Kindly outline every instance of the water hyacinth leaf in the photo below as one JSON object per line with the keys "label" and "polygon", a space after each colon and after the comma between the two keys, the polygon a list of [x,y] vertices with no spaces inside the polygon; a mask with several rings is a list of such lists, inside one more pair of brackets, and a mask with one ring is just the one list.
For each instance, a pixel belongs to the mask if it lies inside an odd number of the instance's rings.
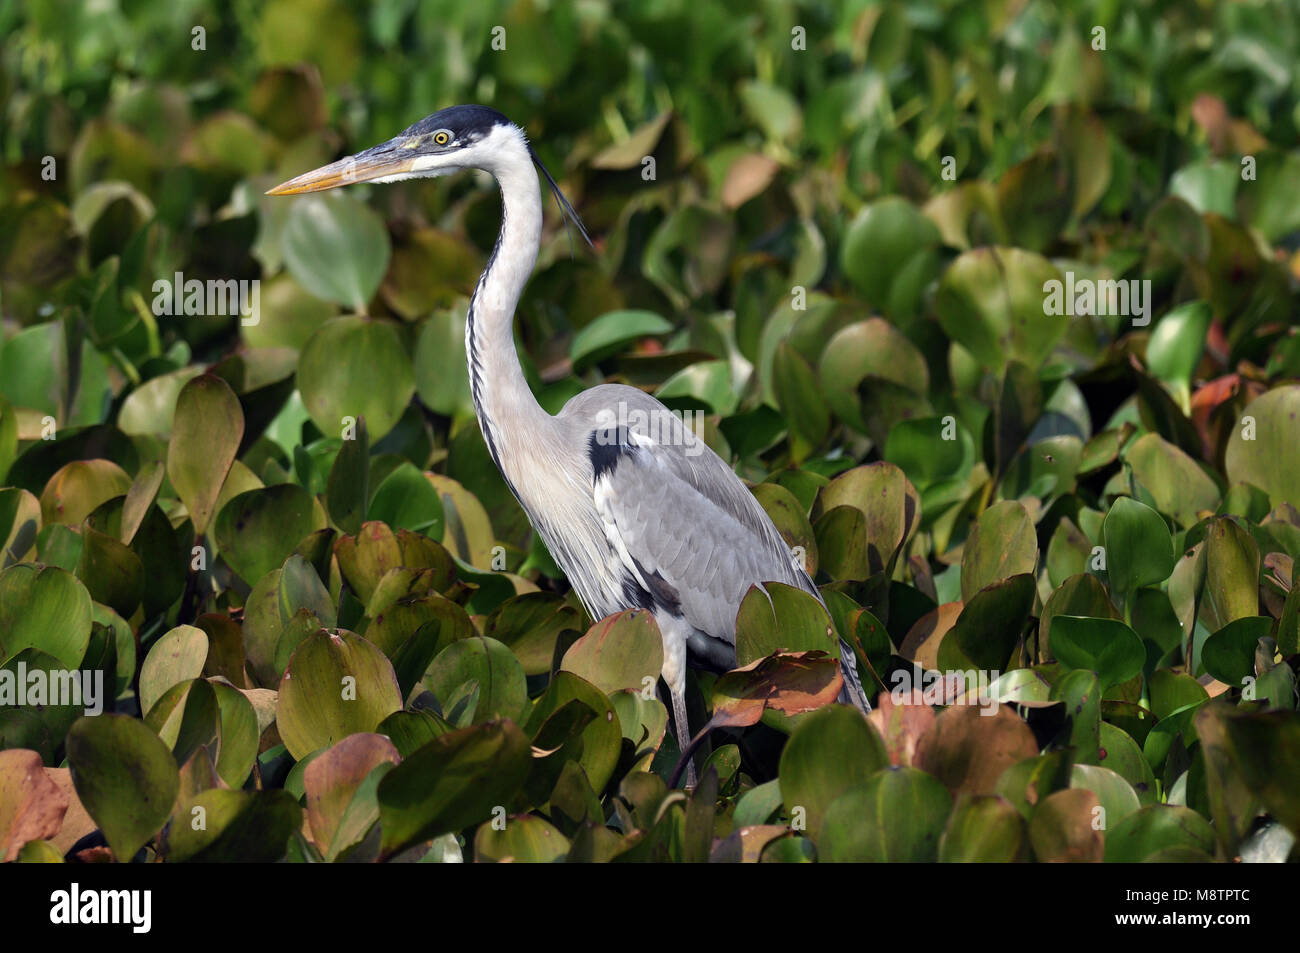
{"label": "water hyacinth leaf", "polygon": [[30,563],[18,563],[0,573],[0,656],[11,657],[26,648],[37,649],[57,659],[67,668],[76,669],[85,655],[91,636],[92,608],[90,595],[83,584],[72,574],[62,569]]}
{"label": "water hyacinth leaf", "polygon": [[1245,616],[1232,621],[1211,635],[1202,646],[1200,663],[1204,670],[1221,682],[1233,688],[1245,688],[1256,675],[1255,655],[1260,639],[1268,637],[1272,631],[1273,620],[1267,617]]}
{"label": "water hyacinth leaf", "polygon": [[[239,861],[253,863],[272,863],[284,857],[290,836],[302,826],[302,809],[290,793],[283,790],[244,791],[240,790],[209,789],[184,804],[180,822],[169,826],[165,851],[168,861],[212,863]],[[196,816],[195,811],[200,811],[205,823],[199,827],[183,821]]]}
{"label": "water hyacinth leaf", "polygon": [[172,811],[179,788],[179,775],[175,760],[165,744],[141,720],[122,715],[106,714],[79,719],[68,732],[67,750],[72,779],[80,802],[103,831],[116,858],[121,862],[129,861],[141,846],[163,827]]}
{"label": "water hyacinth leaf", "polygon": [[667,334],[674,330],[674,325],[664,317],[653,312],[641,310],[618,310],[602,315],[586,325],[575,335],[569,351],[569,357],[575,369],[579,371],[610,356],[630,344],[643,338]]}
{"label": "water hyacinth leaf", "polygon": [[1072,789],[1085,789],[1093,792],[1103,812],[1098,818],[1099,822],[1104,818],[1103,830],[1109,829],[1140,808],[1140,802],[1135,791],[1125,778],[1109,768],[1084,764],[1077,764],[1072,767],[1071,784]]}
{"label": "water hyacinth leaf", "polygon": [[1234,712],[1223,714],[1224,730],[1230,762],[1252,792],[1256,793],[1265,808],[1294,834],[1300,831],[1300,813],[1295,802],[1294,794],[1300,762],[1300,733],[1293,713],[1273,711],[1269,712]]}
{"label": "water hyacinth leaf", "polygon": [[857,710],[845,706],[830,706],[811,713],[798,722],[781,755],[779,771],[781,792],[787,815],[801,819],[814,840],[818,839],[827,810],[839,796],[866,783],[875,772],[889,764],[884,744],[878,733]]}
{"label": "water hyacinth leaf", "polygon": [[196,678],[174,685],[165,692],[145,715],[144,722],[170,747],[178,765],[182,766],[182,786],[187,784],[194,769],[186,764],[202,747],[209,753],[217,752],[220,742],[220,708],[211,684],[205,680]]}
{"label": "water hyacinth leaf", "polygon": [[522,718],[527,702],[527,686],[524,671],[508,648],[495,640],[478,635],[451,643],[430,664],[423,681],[439,700],[449,718],[450,706],[458,691],[471,682],[476,683],[479,689],[477,705],[473,710],[473,724],[504,718],[518,721]]}
{"label": "water hyacinth leaf", "polygon": [[830,424],[829,412],[821,396],[816,377],[810,364],[786,342],[782,342],[777,349],[773,366],[773,385],[779,407],[787,419],[798,459],[820,444],[827,434]]}
{"label": "water hyacinth leaf", "polygon": [[307,819],[313,839],[328,861],[334,858],[351,843],[335,843],[350,805],[363,783],[375,768],[383,764],[398,764],[401,759],[395,746],[382,734],[358,733],[345,738],[312,759],[304,774]]}
{"label": "water hyacinth leaf", "polygon": [[1124,453],[1124,460],[1132,469],[1134,479],[1150,497],[1160,513],[1166,514],[1180,526],[1190,527],[1197,521],[1199,513],[1217,508],[1221,495],[1214,482],[1188,454],[1156,433],[1147,433],[1135,440]]}
{"label": "water hyacinth leaf", "polygon": [[220,741],[215,771],[230,788],[242,787],[257,757],[261,728],[257,713],[248,697],[240,690],[212,679],[211,684],[219,709]]}
{"label": "water hyacinth leaf", "polygon": [[929,384],[929,373],[924,356],[916,346],[894,326],[879,318],[871,318],[840,329],[826,345],[819,362],[818,375],[827,404],[837,417],[855,429],[868,434],[881,445],[885,443],[890,425],[908,417],[925,416],[931,412],[924,396]]}
{"label": "water hyacinth leaf", "polygon": [[938,717],[933,728],[918,744],[914,764],[938,779],[954,794],[983,795],[997,793],[996,785],[1003,772],[1013,764],[1038,755],[1038,746],[1028,725],[1008,707],[999,705],[994,716],[987,717],[980,707],[960,705],[947,708]]}
{"label": "water hyacinth leaf", "polygon": [[1177,847],[1191,848],[1213,854],[1215,840],[1213,829],[1203,817],[1186,807],[1164,804],[1154,804],[1142,808],[1127,817],[1108,832],[1105,841],[1105,861],[1124,863],[1141,862],[1160,851]]}
{"label": "water hyacinth leaf", "polygon": [[332,634],[321,630],[303,640],[291,658],[280,683],[277,705],[276,721],[285,746],[296,759],[356,732],[373,732],[384,718],[402,707],[400,690],[391,665],[380,650],[353,633]]}
{"label": "water hyacinth leaf", "polygon": [[952,798],[942,784],[921,770],[905,767],[889,767],[877,772],[863,785],[839,796],[827,807],[819,841],[821,858],[833,862],[932,862],[937,858],[940,840],[951,811]]}
{"label": "water hyacinth leaf", "polygon": [[205,373],[184,384],[177,399],[167,451],[167,476],[185,504],[197,534],[204,534],[215,513],[216,502],[232,465],[244,434],[244,415],[238,399],[225,380]]}
{"label": "water hyacinth leaf", "polygon": [[900,197],[889,196],[866,206],[847,227],[841,253],[841,268],[872,306],[897,318],[912,317],[920,296],[911,291],[918,283],[900,280],[911,270],[919,270],[931,276],[937,274],[939,262],[936,251],[940,243],[940,234],[936,226],[911,203]]}
{"label": "water hyacinth leaf", "polygon": [[414,393],[414,379],[410,356],[395,325],[391,322],[350,315],[331,320],[316,331],[301,351],[297,371],[297,386],[311,419],[324,434],[346,436],[345,431],[364,416],[372,441],[379,441],[394,428]]}
{"label": "water hyacinth leaf", "polygon": [[405,758],[438,736],[452,730],[452,726],[444,719],[430,711],[422,709],[415,711],[397,711],[385,718],[376,729],[376,733],[389,738],[397,749],[401,757]]}
{"label": "water hyacinth leaf", "polygon": [[980,364],[997,372],[1014,359],[1034,369],[1040,366],[1068,327],[1063,302],[1058,310],[1050,310],[1050,297],[1045,304],[1045,292],[1062,283],[1062,276],[1054,265],[1035,253],[1013,248],[982,248],[964,253],[949,266],[940,279],[936,308],[940,323],[947,334],[971,353]]}
{"label": "water hyacinth leaf", "polygon": [[1032,607],[1034,598],[1034,578],[1026,572],[993,583],[975,593],[962,609],[953,627],[940,642],[936,660],[939,668],[946,671],[973,670],[1000,672],[1005,668],[1019,640],[1025,619]]}
{"label": "water hyacinth leaf", "polygon": [[753,487],[752,491],[791,550],[792,561],[812,577],[816,576],[819,561],[816,541],[813,529],[806,514],[807,510],[787,488],[776,483],[764,482]]}
{"label": "water hyacinth leaf", "polygon": [[1024,823],[1018,811],[1006,799],[996,795],[973,796],[961,794],[956,801],[939,842],[938,861],[950,863],[1008,863],[1018,859],[1026,842]]}
{"label": "water hyacinth leaf", "polygon": [[146,656],[140,671],[139,690],[141,709],[147,714],[167,690],[180,683],[201,676],[209,650],[209,641],[205,631],[193,626],[181,625],[170,630],[157,640]]}
{"label": "water hyacinth leaf", "polygon": [[1016,501],[1003,501],[990,507],[979,516],[975,527],[963,550],[961,580],[962,599],[967,602],[983,587],[1017,574],[1034,573],[1038,555],[1037,540],[1033,523],[1023,505]]}
{"label": "water hyacinth leaf", "polygon": [[1147,364],[1154,376],[1167,381],[1189,382],[1203,355],[1206,335],[1212,316],[1211,308],[1204,301],[1192,301],[1181,305],[1159,318],[1152,330],[1147,346]]}
{"label": "water hyacinth leaf", "polygon": [[125,494],[130,486],[130,478],[118,465],[109,460],[97,459],[93,460],[78,460],[67,463],[51,476],[40,497],[43,523],[48,524],[57,523],[76,526],[107,500]]}
{"label": "water hyacinth leaf", "polygon": [[624,610],[598,622],[566,650],[560,667],[583,678],[608,694],[624,689],[642,690],[655,684],[663,667],[663,641],[653,615],[646,610]]}
{"label": "water hyacinth leaf", "polygon": [[1113,770],[1127,781],[1137,795],[1140,804],[1144,806],[1156,802],[1158,795],[1154,774],[1136,741],[1121,728],[1104,721],[1100,723],[1099,742],[1099,756],[1100,766]]}
{"label": "water hyacinth leaf", "polygon": [[422,471],[410,463],[405,462],[385,477],[375,490],[369,504],[368,513],[371,519],[387,524],[394,530],[405,529],[421,533],[435,540],[442,539],[444,520],[443,506],[437,490]]}
{"label": "water hyacinth leaf", "polygon": [[1104,528],[1108,578],[1115,592],[1129,594],[1141,587],[1161,582],[1169,576],[1174,566],[1173,542],[1163,518],[1153,509],[1130,497],[1121,497],[1115,501],[1105,519]]}
{"label": "water hyacinth leaf", "polygon": [[1051,793],[1036,806],[1030,819],[1028,831],[1031,845],[1037,860],[1044,862],[1101,862],[1104,854],[1104,838],[1097,824],[1099,805],[1097,795],[1092,791],[1081,787]]}
{"label": "water hyacinth leaf", "polygon": [[[449,558],[442,562],[435,556],[434,560],[421,560],[415,552],[404,552],[403,543],[388,525],[375,521],[366,521],[358,534],[339,537],[335,544],[335,554],[345,581],[363,603],[369,603],[381,581],[388,572],[401,567],[414,568],[435,568],[435,562],[441,562],[438,578],[431,585],[439,590],[450,578],[454,571]],[[436,545],[431,542],[430,552],[435,552]],[[377,606],[372,615],[381,610]]]}
{"label": "water hyacinth leaf", "polygon": [[383,854],[389,856],[419,841],[460,830],[487,820],[498,806],[508,804],[528,774],[531,759],[528,739],[515,723],[503,719],[443,734],[413,753],[383,778],[378,789]]}
{"label": "water hyacinth leaf", "polygon": [[369,436],[364,417],[357,418],[355,432],[345,438],[328,476],[325,498],[329,516],[344,533],[357,534],[366,518],[366,509],[370,498],[369,479],[370,470],[369,449]]}
{"label": "water hyacinth leaf", "polygon": [[741,727],[758,723],[765,710],[771,709],[790,715],[812,710],[834,702],[843,683],[838,663],[824,652],[815,652],[783,653],[757,660],[744,667],[727,673],[718,679],[713,688],[713,715],[709,724],[713,726]]}
{"label": "water hyacinth leaf", "polygon": [[85,525],[82,530],[83,543],[75,574],[83,581],[93,601],[106,605],[122,616],[131,617],[140,603],[145,581],[144,569],[138,556],[115,538]]}
{"label": "water hyacinth leaf", "polygon": [[[920,499],[916,490],[901,469],[891,463],[879,462],[849,470],[837,476],[821,490],[814,505],[813,518],[819,529],[818,538],[819,548],[824,548],[820,526],[821,517],[830,515],[838,506],[850,506],[863,515],[869,573],[873,574],[890,567],[897,555],[916,532],[920,519]],[[856,524],[839,529],[854,529]]]}
{"label": "water hyacinth leaf", "polygon": [[737,618],[737,665],[744,666],[779,651],[795,652],[821,649],[838,660],[840,654],[839,641],[834,635],[833,626],[824,606],[808,593],[782,583],[770,582],[763,588],[751,586],[741,603]]}
{"label": "water hyacinth leaf", "polygon": [[0,751],[0,859],[7,863],[13,861],[25,845],[33,841],[39,842],[57,836],[69,805],[69,798],[44,769],[40,755],[30,750],[12,749]]}
{"label": "water hyacinth leaf", "polygon": [[1296,422],[1300,417],[1300,385],[1288,385],[1273,389],[1261,395],[1245,407],[1240,422],[1232,429],[1228,440],[1225,461],[1226,474],[1230,483],[1249,483],[1265,491],[1274,505],[1286,502],[1300,508],[1300,469],[1294,465]]}
{"label": "water hyacinth leaf", "polygon": [[0,488],[0,569],[24,560],[29,556],[41,528],[42,520],[39,501],[31,492],[17,487]]}
{"label": "water hyacinth leaf", "polygon": [[223,506],[214,524],[214,538],[223,557],[241,578],[250,583],[254,583],[281,566],[302,539],[317,528],[313,497],[304,489],[294,483],[283,483],[240,493]]}
{"label": "water hyacinth leaf", "polygon": [[316,296],[362,312],[378,288],[389,263],[391,243],[381,218],[362,201],[344,192],[336,192],[328,197],[310,196],[295,199],[282,233],[281,244],[287,268],[301,286]]}
{"label": "water hyacinth leaf", "polygon": [[1205,589],[1203,599],[1211,612],[1215,628],[1219,628],[1239,618],[1259,615],[1258,579],[1260,559],[1258,546],[1247,531],[1230,518],[1219,518],[1212,521],[1206,530],[1205,569]]}
{"label": "water hyacinth leaf", "polygon": [[601,791],[609,781],[617,765],[622,744],[622,729],[613,706],[605,694],[589,682],[572,673],[560,671],[551,681],[544,694],[535,704],[522,729],[531,737],[535,737],[551,716],[569,703],[576,700],[591,709],[596,715],[582,731],[581,755],[577,759],[594,790]]}
{"label": "water hyacinth leaf", "polygon": [[563,860],[569,849],[569,842],[559,830],[542,818],[532,815],[507,818],[504,829],[499,828],[490,821],[480,825],[474,839],[474,855],[476,862],[504,862],[549,863]]}
{"label": "water hyacinth leaf", "polygon": [[1106,619],[1120,619],[1120,614],[1111,601],[1105,587],[1097,577],[1088,573],[1081,573],[1069,577],[1050,594],[1040,614],[1039,627],[1040,652],[1051,653],[1050,633],[1052,621],[1059,615],[1083,616]]}
{"label": "water hyacinth leaf", "polygon": [[1096,674],[1103,690],[1126,681],[1140,673],[1146,658],[1146,651],[1139,636],[1127,625],[1120,620],[1057,614],[1052,621],[1051,636],[1052,651],[1057,660],[1068,668],[1090,671]]}

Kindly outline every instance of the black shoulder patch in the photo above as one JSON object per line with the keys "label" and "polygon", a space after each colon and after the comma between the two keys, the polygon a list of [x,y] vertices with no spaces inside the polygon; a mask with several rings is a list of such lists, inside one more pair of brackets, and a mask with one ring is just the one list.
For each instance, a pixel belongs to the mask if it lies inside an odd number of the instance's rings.
{"label": "black shoulder patch", "polygon": [[592,431],[588,441],[588,452],[593,468],[593,481],[614,471],[622,457],[634,454],[637,448],[630,441],[626,428],[608,428]]}

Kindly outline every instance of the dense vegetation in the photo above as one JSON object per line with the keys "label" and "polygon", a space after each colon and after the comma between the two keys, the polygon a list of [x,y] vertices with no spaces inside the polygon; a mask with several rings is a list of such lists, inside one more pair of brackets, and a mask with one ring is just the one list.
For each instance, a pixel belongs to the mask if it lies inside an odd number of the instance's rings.
{"label": "dense vegetation", "polygon": [[[246,2],[1,6],[0,242],[0,849],[6,859],[289,860],[1286,860],[1300,834],[1300,338],[1292,324],[1300,275],[1300,12],[1292,2],[722,2]],[[518,317],[518,337],[535,394],[550,411],[599,381],[627,381],[700,418],[706,439],[747,481],[822,589],[831,617],[801,592],[751,592],[739,615],[739,672],[691,676],[692,722],[710,731],[693,792],[670,787],[680,755],[652,683],[663,661],[654,622],[641,613],[589,620],[490,462],[468,401],[463,339],[466,305],[500,223],[492,182],[471,175],[286,199],[262,195],[271,184],[386,139],[442,105],[487,102],[523,124],[596,238],[588,251],[554,217]],[[870,718],[833,704],[839,650],[828,623],[852,645],[877,706]],[[103,679],[103,714],[27,694],[73,672]]]}

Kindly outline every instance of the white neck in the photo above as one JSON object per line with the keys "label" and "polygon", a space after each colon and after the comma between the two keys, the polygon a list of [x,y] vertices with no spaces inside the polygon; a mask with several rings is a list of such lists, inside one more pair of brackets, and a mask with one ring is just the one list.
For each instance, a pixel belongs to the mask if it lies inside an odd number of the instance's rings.
{"label": "white neck", "polygon": [[466,328],[466,346],[471,388],[476,414],[485,439],[499,468],[514,490],[527,477],[527,462],[533,450],[555,428],[555,420],[540,407],[527,384],[514,345],[512,328],[515,308],[534,267],[540,243],[542,208],[538,179],[522,132],[514,127],[498,126],[473,149],[472,164],[493,174],[500,186],[503,203],[501,228],[494,251],[471,299]]}

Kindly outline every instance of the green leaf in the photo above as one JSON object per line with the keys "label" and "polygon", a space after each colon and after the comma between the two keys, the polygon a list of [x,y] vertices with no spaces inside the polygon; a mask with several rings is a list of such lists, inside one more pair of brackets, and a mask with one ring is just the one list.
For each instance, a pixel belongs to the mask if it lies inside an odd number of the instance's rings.
{"label": "green leaf", "polygon": [[950,863],[1008,863],[1018,859],[1026,841],[1024,823],[1018,811],[1005,799],[996,795],[973,796],[961,795],[954,805],[939,844],[938,861]]}
{"label": "green leaf", "polygon": [[[283,790],[238,790],[208,789],[184,804],[177,820],[169,827],[165,854],[169,862],[219,863],[225,862],[274,863],[285,856],[290,837],[301,828],[302,809],[291,794]],[[202,815],[205,824],[198,827],[184,820]]]}
{"label": "green leaf", "polygon": [[781,792],[787,815],[803,823],[813,840],[819,840],[827,810],[839,796],[866,783],[874,773],[890,764],[884,743],[876,729],[854,708],[834,705],[810,713],[800,719],[782,751],[779,770]]}
{"label": "green leaf", "polygon": [[67,754],[72,780],[81,804],[103,831],[116,858],[121,862],[128,862],[139,848],[165,824],[173,809],[179,788],[179,777],[176,763],[166,745],[141,720],[122,715],[106,714],[78,719],[67,734]]}
{"label": "green leaf", "polygon": [[1173,570],[1175,559],[1172,539],[1163,518],[1153,509],[1129,497],[1121,497],[1115,501],[1106,517],[1103,530],[1106,550],[1108,578],[1114,592],[1128,594],[1141,587],[1164,581]]}
{"label": "green leaf", "polygon": [[70,573],[58,568],[22,562],[0,572],[0,657],[8,658],[30,646],[58,659],[68,670],[77,668],[85,655],[90,640],[92,616],[90,597],[85,587]]}
{"label": "green leaf", "polygon": [[1033,577],[1026,572],[991,584],[973,595],[963,608],[954,625],[940,642],[937,657],[938,668],[945,671],[976,670],[999,672],[1005,668],[1018,642],[1026,620],[1033,606],[1035,591]]}
{"label": "green leaf", "polygon": [[818,841],[820,855],[831,862],[932,862],[937,859],[940,839],[951,810],[952,800],[944,785],[922,771],[908,767],[889,767],[875,773],[863,786],[849,791],[835,799],[827,808]]}
{"label": "green leaf", "polygon": [[1023,505],[1017,501],[1009,500],[994,504],[981,514],[963,549],[961,576],[962,599],[967,602],[981,589],[988,585],[1018,574],[1035,572],[1038,557],[1037,539],[1033,523]]}
{"label": "green leaf", "polygon": [[1208,822],[1194,811],[1186,807],[1163,804],[1154,804],[1142,808],[1127,817],[1108,832],[1106,839],[1105,861],[1125,863],[1141,862],[1160,851],[1178,847],[1195,849],[1208,853],[1214,853],[1214,833]]}
{"label": "green leaf", "polygon": [[406,529],[423,534],[435,540],[441,540],[444,526],[444,511],[438,491],[422,471],[408,462],[404,462],[380,482],[371,499],[368,511],[370,519],[385,523],[395,530]]}
{"label": "green leaf", "polygon": [[1211,308],[1204,301],[1191,301],[1178,306],[1163,316],[1156,322],[1147,345],[1147,364],[1153,375],[1166,381],[1188,383],[1205,352],[1205,340],[1212,316]]}
{"label": "green leaf", "polygon": [[355,433],[343,439],[342,445],[329,472],[325,497],[326,507],[331,519],[344,533],[357,534],[367,517],[367,506],[370,499],[369,479],[370,471],[370,454],[369,436],[363,415],[357,421]]}
{"label": "green leaf", "polygon": [[822,650],[838,660],[840,651],[827,610],[816,598],[802,590],[778,582],[769,582],[764,589],[752,585],[742,600],[738,613],[736,642],[737,665],[742,667],[778,651],[792,652]]}
{"label": "green leaf", "polygon": [[379,649],[352,633],[332,634],[321,630],[303,640],[291,658],[280,683],[276,712],[276,722],[286,748],[297,759],[357,732],[373,732],[385,717],[402,707],[402,698],[391,664]]}
{"label": "green leaf", "polygon": [[1061,274],[1051,262],[1034,253],[1012,248],[980,248],[962,255],[948,267],[940,281],[935,307],[941,325],[950,337],[969,351],[982,366],[997,372],[1013,359],[1033,369],[1039,369],[1067,328],[1068,319],[1062,310],[1059,314],[1045,313],[1045,301],[1051,282],[1063,282]]}
{"label": "green leaf", "polygon": [[1247,405],[1229,435],[1225,460],[1226,473],[1230,483],[1250,483],[1264,490],[1274,505],[1286,502],[1300,508],[1300,468],[1294,465],[1296,422],[1300,417],[1300,385],[1286,385],[1264,393]]}
{"label": "green leaf", "polygon": [[1260,639],[1270,636],[1274,620],[1268,617],[1246,616],[1231,621],[1206,639],[1201,651],[1201,664],[1206,672],[1230,687],[1240,689],[1246,687],[1248,679],[1253,679],[1256,674],[1255,655]]}
{"label": "green leaf", "polygon": [[1188,454],[1156,433],[1147,433],[1135,440],[1124,453],[1124,460],[1132,469],[1133,477],[1150,498],[1158,510],[1172,518],[1179,526],[1190,527],[1197,522],[1199,512],[1217,508],[1221,495],[1214,482]]}
{"label": "green leaf", "polygon": [[296,381],[305,407],[317,427],[327,436],[342,435],[357,420],[364,417],[371,439],[378,442],[394,428],[410,401],[415,389],[411,359],[396,326],[391,322],[352,315],[337,318],[322,325],[303,347],[299,360]]}
{"label": "green leaf", "polygon": [[244,434],[244,415],[237,398],[224,379],[205,373],[190,380],[181,390],[177,400],[167,452],[167,473],[172,485],[185,504],[197,534],[204,534],[214,514],[218,497],[235,458]]}
{"label": "green leaf", "polygon": [[565,651],[560,667],[583,678],[607,694],[626,689],[641,691],[656,684],[663,666],[663,639],[651,612],[631,609],[610,616],[596,623]]}
{"label": "green leaf", "polygon": [[147,714],[168,689],[175,685],[198,677],[202,674],[209,650],[209,640],[204,631],[189,625],[180,625],[167,632],[154,643],[142,664],[139,679],[139,699],[142,713]]}
{"label": "green leaf", "polygon": [[504,828],[498,828],[492,821],[481,824],[474,839],[474,858],[476,862],[503,862],[548,863],[563,860],[569,849],[569,842],[557,829],[542,818],[531,815],[523,815],[506,819]]}
{"label": "green leaf", "polygon": [[282,233],[281,244],[287,268],[302,287],[316,296],[362,312],[380,285],[391,255],[391,243],[382,219],[362,201],[346,193],[335,193],[328,197],[310,196],[295,199]]}
{"label": "green leaf", "polygon": [[477,684],[479,693],[477,705],[473,711],[473,724],[503,718],[517,720],[523,717],[528,702],[526,677],[521,666],[507,647],[494,639],[473,636],[454,642],[445,648],[430,664],[424,680],[442,705],[445,714],[450,717],[450,705],[460,690],[469,683]]}
{"label": "green leaf", "polygon": [[[841,267],[857,289],[873,307],[898,318],[910,318],[916,311],[925,284],[938,274],[940,262],[937,252],[940,241],[940,231],[916,206],[902,197],[890,196],[878,200],[862,209],[847,227],[841,251]],[[919,271],[922,276],[912,276],[908,272]]]}
{"label": "green leaf", "polygon": [[664,335],[674,330],[674,325],[657,313],[641,310],[619,310],[606,313],[587,324],[575,335],[568,354],[576,372],[618,352],[631,343],[646,337]]}
{"label": "green leaf", "polygon": [[1237,619],[1259,615],[1258,581],[1260,558],[1258,546],[1247,531],[1232,519],[1224,517],[1211,521],[1206,529],[1205,548],[1206,571],[1204,598],[1213,614],[1206,624],[1213,623],[1213,628],[1220,628]]}
{"label": "green leaf", "polygon": [[509,804],[528,774],[531,760],[528,737],[512,722],[504,719],[443,734],[416,751],[385,776],[378,788],[383,852],[387,857],[417,842],[464,829],[488,819],[494,811]]}
{"label": "green leaf", "polygon": [[223,506],[215,521],[214,537],[223,558],[246,583],[255,583],[268,573],[280,567],[302,539],[316,528],[313,496],[296,484],[284,483],[239,493]]}

